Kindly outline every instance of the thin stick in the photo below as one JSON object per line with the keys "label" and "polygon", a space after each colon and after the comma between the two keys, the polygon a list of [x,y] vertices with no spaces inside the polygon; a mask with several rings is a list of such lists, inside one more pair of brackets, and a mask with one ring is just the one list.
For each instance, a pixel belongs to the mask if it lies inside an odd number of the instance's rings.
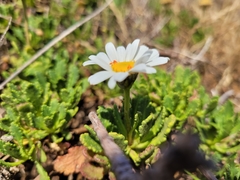
{"label": "thin stick", "polygon": [[2,46],[3,42],[3,40],[7,32],[8,31],[12,21],[12,17],[9,17],[8,20],[9,21],[7,27],[2,35],[0,39],[0,48]]}
{"label": "thin stick", "polygon": [[84,19],[77,22],[64,31],[52,40],[45,46],[41,49],[26,62],[12,74],[6,80],[0,84],[0,90],[2,90],[6,84],[16,77],[17,76],[27,67],[32,63],[39,57],[43,54],[53,46],[64,38],[75,30],[82,25],[99,14],[106,8],[110,5],[109,4],[114,0],[108,0],[105,4],[100,7],[91,14],[84,18]]}
{"label": "thin stick", "polygon": [[199,59],[200,61],[208,50],[213,40],[214,39],[210,36],[211,37],[208,37],[203,47],[199,53],[199,54],[192,58],[192,62],[190,63],[195,64]]}
{"label": "thin stick", "polygon": [[107,130],[105,128],[102,124],[100,120],[95,112],[90,112],[88,117],[92,123],[95,132],[96,132],[99,139],[102,147],[104,150],[105,154],[109,159],[111,163],[112,169],[117,179],[118,180],[134,180],[139,179],[137,174],[134,173],[131,166],[130,162],[119,147],[108,134]]}

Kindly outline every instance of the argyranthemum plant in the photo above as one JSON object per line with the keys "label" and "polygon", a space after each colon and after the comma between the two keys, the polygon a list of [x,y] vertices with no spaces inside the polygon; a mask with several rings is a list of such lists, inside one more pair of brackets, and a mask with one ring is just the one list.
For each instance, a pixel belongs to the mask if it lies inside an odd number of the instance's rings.
{"label": "argyranthemum plant", "polygon": [[[130,103],[130,89],[137,77],[138,73],[145,73],[149,74],[156,73],[156,69],[152,67],[155,66],[167,63],[169,59],[168,57],[160,57],[159,52],[155,49],[150,49],[144,45],[139,45],[140,41],[139,39],[135,39],[132,43],[128,44],[126,48],[122,46],[116,47],[111,43],[107,43],[105,47],[106,53],[102,52],[98,53],[97,55],[93,55],[89,56],[89,60],[83,63],[84,66],[96,64],[103,68],[104,70],[96,73],[88,78],[90,84],[94,85],[104,81],[109,78],[108,84],[109,88],[113,89],[117,83],[123,89],[124,95],[123,93],[124,99],[123,105],[124,109],[124,125],[127,132],[130,132],[132,124],[129,116],[129,110],[131,106]],[[128,134],[129,138],[127,139],[131,139],[131,133]]]}
{"label": "argyranthemum plant", "polygon": [[[89,77],[90,84],[94,85],[109,79],[108,84],[109,88],[113,89],[118,84],[123,91],[123,107],[119,110],[115,105],[112,109],[110,108],[98,107],[98,114],[102,122],[107,129],[110,135],[119,146],[134,162],[137,166],[144,162],[146,164],[155,162],[159,150],[157,146],[166,140],[165,136],[170,132],[171,128],[175,123],[175,117],[173,116],[165,117],[166,113],[164,108],[154,106],[150,101],[149,97],[143,96],[137,96],[130,100],[130,90],[137,77],[138,73],[152,74],[157,72],[154,66],[164,64],[169,61],[169,57],[160,57],[159,52],[155,49],[149,49],[147,46],[139,45],[140,40],[136,39],[126,47],[120,46],[116,48],[112,43],[107,43],[105,47],[107,53],[101,52],[96,55],[91,55],[88,61],[84,62],[84,66],[97,64],[104,69]],[[95,153],[102,153],[102,148],[97,139],[96,134],[88,125],[84,126],[89,130],[89,133],[82,134],[80,137],[82,144]]]}
{"label": "argyranthemum plant", "polygon": [[117,82],[122,82],[129,76],[133,75],[133,82],[136,78],[138,73],[148,73],[146,74],[156,73],[156,69],[152,67],[155,66],[167,63],[169,59],[168,57],[159,57],[159,52],[155,49],[150,49],[144,45],[139,45],[140,40],[136,38],[132,43],[128,44],[126,48],[122,46],[116,47],[111,43],[107,43],[105,47],[106,53],[102,52],[98,53],[97,55],[93,55],[89,56],[89,60],[83,63],[84,66],[96,64],[103,68],[104,70],[96,73],[88,78],[90,84],[94,85],[109,79],[108,84],[109,88],[113,89],[116,85]]}

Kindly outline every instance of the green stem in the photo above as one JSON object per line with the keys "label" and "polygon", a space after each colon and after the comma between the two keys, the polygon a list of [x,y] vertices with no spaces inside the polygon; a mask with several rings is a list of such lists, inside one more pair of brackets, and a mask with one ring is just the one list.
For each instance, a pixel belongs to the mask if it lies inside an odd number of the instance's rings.
{"label": "green stem", "polygon": [[132,143],[131,126],[130,116],[129,112],[131,104],[130,103],[130,88],[124,88],[124,101],[123,99],[124,107],[124,124],[126,128],[127,132],[128,140],[130,145]]}
{"label": "green stem", "polygon": [[6,166],[9,167],[17,166],[25,162],[27,160],[19,160],[15,162],[5,162],[4,160],[0,159],[0,162],[1,164]]}

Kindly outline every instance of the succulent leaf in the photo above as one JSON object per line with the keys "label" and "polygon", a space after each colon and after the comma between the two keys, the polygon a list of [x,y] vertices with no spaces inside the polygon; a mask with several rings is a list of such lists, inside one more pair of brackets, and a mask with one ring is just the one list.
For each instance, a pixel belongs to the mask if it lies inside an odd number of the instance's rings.
{"label": "succulent leaf", "polygon": [[0,141],[0,145],[1,153],[2,153],[6,155],[10,155],[10,156],[18,159],[22,159],[22,157],[19,151],[19,149],[17,145],[10,142],[5,142],[1,140]]}
{"label": "succulent leaf", "polygon": [[164,119],[164,123],[163,127],[159,133],[151,140],[150,144],[156,146],[158,146],[165,141],[166,141],[166,135],[169,134],[176,121],[176,117],[174,115],[170,115],[170,116]]}
{"label": "succulent leaf", "polygon": [[98,142],[91,137],[88,133],[83,133],[85,134],[81,134],[80,139],[81,143],[90,150],[96,153],[101,153],[103,150],[99,142]]}
{"label": "succulent leaf", "polygon": [[48,174],[45,170],[41,165],[39,162],[35,161],[35,164],[38,172],[40,176],[40,179],[49,180],[50,180],[50,176],[49,178]]}
{"label": "succulent leaf", "polygon": [[124,136],[124,135],[116,133],[117,132],[109,132],[109,135],[113,138],[115,143],[123,150],[125,150],[128,144],[128,142]]}

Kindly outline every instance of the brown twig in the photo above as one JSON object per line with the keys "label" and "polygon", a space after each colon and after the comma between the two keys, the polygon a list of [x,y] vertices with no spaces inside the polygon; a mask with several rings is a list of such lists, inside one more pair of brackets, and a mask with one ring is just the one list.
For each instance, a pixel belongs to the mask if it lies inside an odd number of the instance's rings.
{"label": "brown twig", "polygon": [[200,54],[198,54],[193,57],[192,58],[191,64],[192,62],[192,64],[196,64],[197,61],[202,61],[200,60],[204,61],[203,58],[203,57],[207,51],[208,51],[211,44],[213,40],[214,39],[210,36],[211,37],[208,37],[203,47],[199,53]]}
{"label": "brown twig", "polygon": [[102,124],[100,120],[95,112],[90,112],[89,114],[89,118],[92,123],[94,129],[100,141],[101,145],[104,150],[105,154],[109,159],[111,163],[113,171],[117,179],[118,180],[136,180],[138,176],[132,171],[132,167],[129,160],[127,158],[122,151],[118,146],[108,134],[107,130],[105,128]]}
{"label": "brown twig", "polygon": [[223,105],[229,98],[230,97],[234,95],[234,90],[230,89],[232,90],[229,90],[222,94],[219,98],[218,103],[219,105]]}
{"label": "brown twig", "polygon": [[77,22],[64,31],[52,40],[45,46],[41,49],[34,55],[25,63],[12,74],[2,83],[0,85],[0,90],[4,88],[5,85],[17,76],[27,67],[31,64],[39,57],[43,54],[53,46],[64,38],[78,28],[88,21],[96,16],[101,13],[104,9],[108,7],[109,5],[113,0],[107,0],[107,2],[96,10],[91,14],[84,18],[84,19]]}

